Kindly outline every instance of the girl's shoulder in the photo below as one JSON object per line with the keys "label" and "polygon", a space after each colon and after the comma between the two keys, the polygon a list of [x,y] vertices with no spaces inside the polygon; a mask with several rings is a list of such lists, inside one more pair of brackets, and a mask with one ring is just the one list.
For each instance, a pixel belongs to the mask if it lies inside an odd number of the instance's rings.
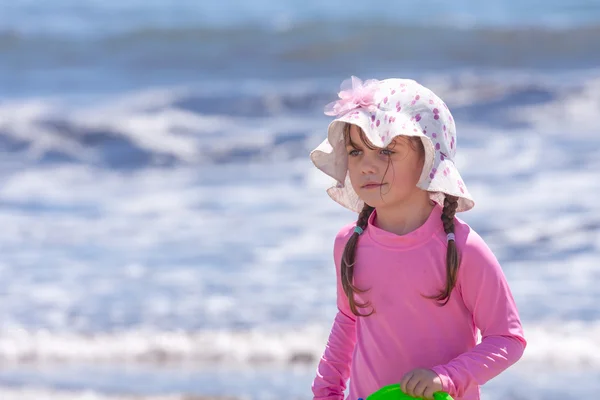
{"label": "girl's shoulder", "polygon": [[476,231],[466,222],[459,217],[455,217],[455,221],[454,228],[455,232],[456,242],[458,248],[466,251],[475,249],[483,246],[488,247],[484,240],[477,231]]}
{"label": "girl's shoulder", "polygon": [[495,255],[489,246],[479,233],[472,228],[469,224],[459,218],[456,218],[455,229],[456,244],[460,257],[462,260],[461,265],[468,269],[473,268],[479,269],[488,266],[494,266],[498,265],[498,261]]}
{"label": "girl's shoulder", "polygon": [[352,235],[356,226],[356,222],[352,222],[342,227],[338,232],[335,239],[333,250],[335,263],[337,268],[339,268],[343,252],[346,245],[349,239]]}
{"label": "girl's shoulder", "polygon": [[356,221],[344,225],[341,229],[340,229],[336,235],[335,239],[335,243],[336,247],[341,245],[343,247],[354,232],[354,230],[357,225],[356,226]]}

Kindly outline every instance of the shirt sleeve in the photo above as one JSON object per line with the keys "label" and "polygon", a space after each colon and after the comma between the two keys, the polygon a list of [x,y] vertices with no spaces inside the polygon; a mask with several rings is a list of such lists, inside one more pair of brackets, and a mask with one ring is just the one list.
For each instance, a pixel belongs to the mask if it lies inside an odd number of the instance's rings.
{"label": "shirt sleeve", "polygon": [[503,272],[495,256],[483,240],[476,233],[471,231],[466,239],[461,254],[462,258],[455,295],[461,295],[465,305],[472,314],[474,323],[481,332],[481,342],[469,351],[460,355],[446,364],[432,368],[442,380],[444,391],[455,397],[461,397],[467,388],[473,385],[482,385],[498,375],[520,359],[526,346],[526,342],[515,302]]}
{"label": "shirt sleeve", "polygon": [[337,235],[334,247],[334,257],[337,275],[337,304],[338,308],[324,352],[317,368],[317,373],[312,385],[313,399],[326,400],[343,400],[347,382],[349,377],[352,357],[356,341],[356,318],[351,311],[345,294],[342,287],[340,277],[340,267],[343,250],[349,236],[343,230]]}

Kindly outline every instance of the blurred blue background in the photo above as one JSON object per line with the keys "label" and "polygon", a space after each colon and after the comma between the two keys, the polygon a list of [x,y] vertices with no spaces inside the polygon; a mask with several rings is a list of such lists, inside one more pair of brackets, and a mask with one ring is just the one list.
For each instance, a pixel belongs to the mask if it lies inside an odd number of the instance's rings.
{"label": "blurred blue background", "polygon": [[331,182],[311,165],[307,154],[324,138],[328,120],[322,106],[335,99],[341,81],[354,74],[363,79],[395,77],[415,78],[441,96],[453,111],[458,129],[458,166],[477,203],[475,209],[461,216],[481,234],[500,259],[519,306],[530,344],[521,362],[483,387],[484,399],[560,399],[585,396],[600,388],[600,179],[600,135],[600,2],[596,0],[380,1],[375,3],[307,0],[267,1],[150,1],[0,0],[0,350],[0,399],[98,400],[227,398],[246,399],[311,399],[310,385],[335,313],[335,278],[331,253],[336,232],[356,217],[330,200],[324,192]]}

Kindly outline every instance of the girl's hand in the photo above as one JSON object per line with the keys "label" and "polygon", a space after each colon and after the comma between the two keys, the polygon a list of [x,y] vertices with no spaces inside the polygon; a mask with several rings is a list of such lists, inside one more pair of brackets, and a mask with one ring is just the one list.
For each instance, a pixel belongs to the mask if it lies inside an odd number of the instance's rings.
{"label": "girl's hand", "polygon": [[432,400],[434,392],[442,391],[443,389],[441,380],[437,374],[431,370],[427,369],[416,369],[406,374],[402,379],[400,384],[402,391],[411,396],[423,398]]}

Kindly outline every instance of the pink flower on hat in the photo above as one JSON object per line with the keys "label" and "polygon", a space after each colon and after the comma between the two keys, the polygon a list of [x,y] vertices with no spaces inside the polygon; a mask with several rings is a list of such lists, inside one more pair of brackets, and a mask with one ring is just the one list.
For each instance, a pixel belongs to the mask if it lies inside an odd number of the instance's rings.
{"label": "pink flower on hat", "polygon": [[374,79],[363,82],[358,78],[352,75],[352,78],[344,81],[341,85],[341,90],[338,94],[340,100],[327,104],[325,107],[324,114],[332,116],[339,116],[344,114],[351,110],[358,108],[363,108],[370,112],[374,112],[376,108],[374,101],[374,96],[378,88],[379,81]]}

